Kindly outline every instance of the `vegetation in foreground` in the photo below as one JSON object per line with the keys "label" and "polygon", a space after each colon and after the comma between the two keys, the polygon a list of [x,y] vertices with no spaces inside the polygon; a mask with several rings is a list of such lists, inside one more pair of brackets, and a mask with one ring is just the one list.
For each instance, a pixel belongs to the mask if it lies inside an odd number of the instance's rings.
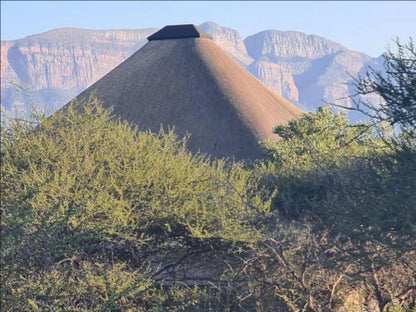
{"label": "vegetation in foreground", "polygon": [[1,299],[2,311],[416,311],[416,55],[412,42],[399,46],[399,53],[386,54],[387,78],[372,72],[356,80],[358,93],[374,92],[384,99],[388,105],[376,107],[360,102],[356,108],[371,115],[373,122],[351,125],[343,114],[324,108],[275,129],[282,141],[263,143],[267,159],[254,163],[232,163],[220,160],[212,161],[201,155],[191,155],[173,132],[141,132],[126,123],[117,121],[92,98],[85,104],[84,114],[76,114],[73,108],[46,118],[41,116],[30,121],[12,120],[2,130],[1,160],[2,192]]}

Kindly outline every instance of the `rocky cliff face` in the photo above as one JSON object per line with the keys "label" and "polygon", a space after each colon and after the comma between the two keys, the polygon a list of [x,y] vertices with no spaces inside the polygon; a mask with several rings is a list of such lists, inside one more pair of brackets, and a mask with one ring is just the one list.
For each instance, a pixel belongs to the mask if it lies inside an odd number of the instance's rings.
{"label": "rocky cliff face", "polygon": [[[158,29],[118,30],[99,31],[70,28],[63,28],[13,41],[1,41],[1,108],[10,112],[28,102],[28,98],[22,95],[14,84],[27,88],[23,93],[30,95],[35,105],[46,107],[53,112],[122,62],[147,42],[146,37]],[[237,31],[208,22],[199,26],[213,36],[213,41],[267,86],[304,110],[313,110],[326,102],[332,102],[347,95],[350,90],[346,83],[351,80],[349,74],[354,75],[363,70],[369,65],[377,64],[377,61],[362,53],[352,51],[334,42],[318,36],[289,31],[285,32],[273,30],[265,31],[243,39]],[[339,104],[350,105],[350,100],[342,100]]]}
{"label": "rocky cliff face", "polygon": [[267,30],[248,37],[244,41],[249,55],[256,59],[263,57],[267,57],[272,60],[277,61],[281,59],[303,58],[308,59],[314,59],[322,57],[326,55],[334,53],[341,50],[346,50],[344,47],[322,37],[313,35],[305,35],[304,33],[291,31],[287,31]]}
{"label": "rocky cliff face", "polygon": [[246,66],[253,62],[253,59],[249,56],[247,52],[246,47],[242,38],[238,32],[232,29],[220,26],[211,22],[207,22],[199,26],[199,27],[208,33],[212,36],[214,42],[218,45],[226,52],[230,55],[243,66]]}
{"label": "rocky cliff face", "polygon": [[298,103],[299,97],[299,93],[298,89],[295,84],[293,74],[292,76],[286,67],[276,63],[269,61],[266,59],[260,59],[260,60],[252,62],[247,68],[250,72],[267,86],[275,91],[294,104]]}
{"label": "rocky cliff face", "polygon": [[145,38],[157,29],[96,31],[71,28],[63,28],[13,41],[2,41],[1,69],[2,106],[7,110],[11,111],[18,106],[27,102],[27,98],[18,93],[13,83],[25,88],[35,104],[45,105],[52,109],[58,108],[68,101],[75,95],[100,78],[123,61],[148,41]]}
{"label": "rocky cliff face", "polygon": [[362,53],[352,51],[334,42],[319,36],[303,34],[299,32],[270,30],[258,33],[245,39],[245,44],[249,55],[256,60],[247,68],[268,86],[305,110],[311,111],[324,104],[336,102],[341,105],[350,106],[352,101],[346,99],[338,100],[346,97],[351,91],[347,83],[351,81],[351,75],[355,75],[374,62],[370,57]]}

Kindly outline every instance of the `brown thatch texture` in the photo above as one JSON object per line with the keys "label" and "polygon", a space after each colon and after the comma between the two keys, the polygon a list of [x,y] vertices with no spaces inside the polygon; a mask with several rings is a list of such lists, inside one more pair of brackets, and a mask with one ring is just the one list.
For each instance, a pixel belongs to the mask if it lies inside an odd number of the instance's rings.
{"label": "brown thatch texture", "polygon": [[160,130],[160,126],[173,126],[179,135],[191,134],[188,144],[190,150],[208,153],[216,157],[231,157],[235,159],[253,159],[261,156],[258,147],[258,141],[273,137],[272,128],[302,114],[296,107],[266,87],[227,55],[211,40],[202,38],[189,38],[187,39],[161,40],[151,41],[124,62],[79,95],[78,99],[88,97],[93,90],[106,107],[114,107],[114,113],[122,118],[139,125],[140,129]]}

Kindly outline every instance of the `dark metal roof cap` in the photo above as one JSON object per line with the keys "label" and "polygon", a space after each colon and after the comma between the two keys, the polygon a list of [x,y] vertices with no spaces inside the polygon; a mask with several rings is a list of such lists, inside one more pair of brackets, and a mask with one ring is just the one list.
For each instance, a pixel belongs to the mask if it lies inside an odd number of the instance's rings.
{"label": "dark metal roof cap", "polygon": [[170,25],[166,26],[158,31],[147,38],[149,41],[156,40],[174,39],[189,38],[205,38],[212,39],[212,37],[198,27],[192,24],[187,24],[183,25]]}

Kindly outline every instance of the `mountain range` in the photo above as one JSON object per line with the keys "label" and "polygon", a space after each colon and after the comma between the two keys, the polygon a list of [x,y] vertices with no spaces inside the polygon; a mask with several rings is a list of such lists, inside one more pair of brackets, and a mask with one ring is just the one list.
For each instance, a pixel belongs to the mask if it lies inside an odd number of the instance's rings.
{"label": "mountain range", "polygon": [[[13,112],[30,103],[38,107],[43,107],[51,111],[56,110],[125,60],[145,44],[149,35],[155,32],[157,28],[130,30],[90,30],[74,28],[62,28],[29,36],[22,39],[10,41],[1,41],[1,100],[2,110]],[[345,97],[352,91],[349,85],[353,77],[370,67],[379,68],[383,57],[373,58],[361,52],[352,51],[337,43],[322,37],[293,31],[266,30],[243,39],[238,31],[209,22],[198,26],[211,35],[214,42],[264,84],[303,110],[312,111],[327,102],[335,102],[347,106],[351,105],[351,99],[336,100]],[[373,97],[369,100],[378,100]]]}

